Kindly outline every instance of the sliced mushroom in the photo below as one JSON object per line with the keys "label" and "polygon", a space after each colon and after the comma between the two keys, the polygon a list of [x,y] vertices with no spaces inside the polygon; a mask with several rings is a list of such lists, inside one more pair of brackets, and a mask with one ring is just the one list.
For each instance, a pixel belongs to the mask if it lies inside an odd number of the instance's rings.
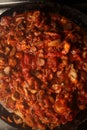
{"label": "sliced mushroom", "polygon": [[10,51],[10,47],[6,47],[5,50],[5,54],[8,55]]}
{"label": "sliced mushroom", "polygon": [[10,66],[8,66],[4,68],[4,73],[8,75],[9,75],[11,69]]}
{"label": "sliced mushroom", "polygon": [[58,39],[50,42],[48,42],[48,46],[51,47],[56,46],[54,47],[59,47],[57,46],[61,43],[61,39]]}
{"label": "sliced mushroom", "polygon": [[69,73],[69,77],[70,79],[73,83],[77,83],[77,78],[78,76],[76,71],[73,67],[72,65]]}
{"label": "sliced mushroom", "polygon": [[69,52],[70,48],[70,44],[66,41],[64,41],[64,48],[62,52],[63,54],[67,54]]}

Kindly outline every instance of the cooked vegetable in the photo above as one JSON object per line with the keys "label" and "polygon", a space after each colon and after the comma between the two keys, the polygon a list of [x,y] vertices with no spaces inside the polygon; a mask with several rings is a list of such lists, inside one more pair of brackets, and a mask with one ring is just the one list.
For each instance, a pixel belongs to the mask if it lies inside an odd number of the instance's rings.
{"label": "cooked vegetable", "polygon": [[[0,103],[11,112],[17,115],[13,117],[15,123],[18,124],[24,123],[29,126],[35,129],[39,129],[44,130],[48,128],[52,129],[59,125],[64,124],[71,120],[75,117],[79,110],[84,110],[87,106],[87,33],[75,24],[68,19],[58,14],[54,13],[45,12],[37,11],[30,11],[19,14],[15,13],[14,12],[13,16],[6,16],[1,18],[0,25]],[[8,118],[8,121],[11,122],[10,118]]]}

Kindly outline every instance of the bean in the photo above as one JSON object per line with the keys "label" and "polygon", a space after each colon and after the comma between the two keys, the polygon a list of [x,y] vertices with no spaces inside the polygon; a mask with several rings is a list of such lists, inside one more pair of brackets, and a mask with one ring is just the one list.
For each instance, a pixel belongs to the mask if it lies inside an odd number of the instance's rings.
{"label": "bean", "polygon": [[13,67],[15,67],[17,63],[16,59],[14,58],[9,58],[9,65]]}
{"label": "bean", "polygon": [[4,66],[5,64],[5,59],[1,57],[0,58],[0,66]]}
{"label": "bean", "polygon": [[87,107],[83,104],[79,105],[78,106],[80,110],[83,110]]}
{"label": "bean", "polygon": [[10,51],[10,47],[6,47],[5,50],[5,54],[8,55]]}
{"label": "bean", "polygon": [[10,52],[10,56],[14,56],[16,52],[16,48],[14,47],[13,46]]}
{"label": "bean", "polygon": [[65,112],[64,111],[66,110],[66,107],[61,104],[61,103],[57,101],[54,106],[55,111],[61,114]]}
{"label": "bean", "polygon": [[37,61],[37,65],[40,66],[44,66],[45,64],[45,60],[41,58],[40,57]]}
{"label": "bean", "polygon": [[84,51],[82,55],[83,55],[83,58],[86,58],[87,56],[87,51]]}
{"label": "bean", "polygon": [[30,52],[36,52],[37,50],[38,49],[34,46],[33,45],[30,49]]}
{"label": "bean", "polygon": [[2,72],[0,72],[0,82],[1,84],[1,80],[4,76],[4,73]]}

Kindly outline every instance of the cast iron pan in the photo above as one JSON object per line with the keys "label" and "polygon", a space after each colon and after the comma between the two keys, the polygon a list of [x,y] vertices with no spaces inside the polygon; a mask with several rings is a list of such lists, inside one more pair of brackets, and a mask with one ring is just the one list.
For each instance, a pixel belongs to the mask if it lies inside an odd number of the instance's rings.
{"label": "cast iron pan", "polygon": [[[28,2],[30,3],[25,3],[22,5],[11,8],[6,11],[2,14],[0,16],[0,20],[3,16],[12,15],[13,13],[14,12],[21,13],[25,11],[32,10],[38,10],[47,11],[45,12],[49,11],[58,13],[68,18],[83,28],[87,31],[87,16],[84,14],[75,9],[73,9],[65,5],[61,6],[63,5],[51,2],[46,2],[42,1],[42,2],[37,0],[36,2],[34,1]],[[12,126],[17,128],[21,130],[31,130],[31,128],[20,122],[21,123],[17,124],[16,123],[14,119],[14,117],[19,120],[20,118],[14,114],[9,112],[1,105],[0,106],[0,118]],[[68,124],[62,125],[60,126],[55,128],[54,130],[77,130],[77,129],[79,125],[87,120],[87,110],[85,110],[80,112],[79,112],[75,119],[71,122],[66,123]]]}

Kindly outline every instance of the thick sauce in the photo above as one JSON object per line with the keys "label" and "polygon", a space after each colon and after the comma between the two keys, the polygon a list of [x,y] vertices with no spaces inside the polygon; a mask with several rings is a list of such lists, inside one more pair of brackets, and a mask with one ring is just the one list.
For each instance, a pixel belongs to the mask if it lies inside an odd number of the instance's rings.
{"label": "thick sauce", "polygon": [[75,117],[79,110],[83,110],[87,108],[87,33],[83,31],[80,27],[75,24],[68,19],[58,14],[52,13],[48,13],[37,11],[30,12],[26,12],[22,14],[18,14],[14,13],[13,16],[5,16],[1,18],[0,25],[0,101],[5,107],[21,117],[24,123],[33,128],[38,128],[43,130],[48,127],[51,129],[62,124],[64,124],[69,121],[72,121],[74,117]]}

